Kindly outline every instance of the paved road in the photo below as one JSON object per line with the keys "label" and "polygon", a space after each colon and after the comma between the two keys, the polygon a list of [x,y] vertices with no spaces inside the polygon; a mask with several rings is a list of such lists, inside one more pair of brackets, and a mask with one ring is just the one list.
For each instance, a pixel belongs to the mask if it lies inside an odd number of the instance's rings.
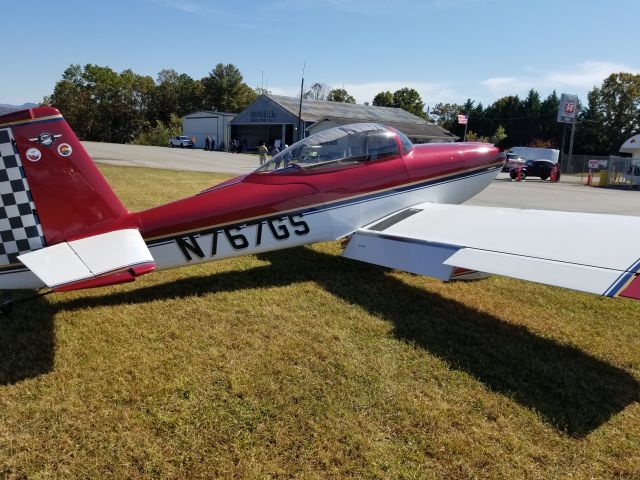
{"label": "paved road", "polygon": [[[579,178],[563,176],[561,182],[555,184],[537,179],[528,179],[524,182],[514,182],[505,174],[500,174],[497,180],[481,193],[466,203],[471,205],[498,206],[517,208],[531,208],[631,215],[640,216],[640,192],[605,189],[584,186],[578,183]],[[83,142],[85,147],[96,162],[120,165],[142,166],[147,167],[238,174],[250,172],[258,166],[258,155],[239,154],[239,155],[223,152],[205,152],[201,150],[177,149],[91,142]]]}
{"label": "paved road", "polygon": [[604,189],[586,186],[576,182],[576,178],[566,177],[560,182],[555,184],[537,179],[529,179],[524,182],[514,182],[505,174],[500,174],[498,178],[485,190],[465,203],[470,205],[499,206],[517,208],[533,208],[551,210],[580,211],[584,212],[618,214],[640,216],[640,191],[635,191]]}
{"label": "paved road", "polygon": [[259,166],[258,156],[249,154],[235,154],[224,152],[206,152],[201,150],[161,147],[155,147],[94,142],[81,142],[94,160],[99,163],[157,168],[238,174],[250,172]]}

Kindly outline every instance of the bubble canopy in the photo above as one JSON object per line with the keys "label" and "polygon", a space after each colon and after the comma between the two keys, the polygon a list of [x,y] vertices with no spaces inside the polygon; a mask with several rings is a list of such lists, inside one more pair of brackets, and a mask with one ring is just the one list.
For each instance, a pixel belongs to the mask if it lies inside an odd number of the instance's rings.
{"label": "bubble canopy", "polygon": [[272,159],[257,169],[254,173],[264,173],[289,169],[300,169],[311,170],[329,168],[382,159],[399,155],[398,132],[390,127],[374,123],[361,123],[341,126],[329,129],[310,136],[296,143],[273,156]]}

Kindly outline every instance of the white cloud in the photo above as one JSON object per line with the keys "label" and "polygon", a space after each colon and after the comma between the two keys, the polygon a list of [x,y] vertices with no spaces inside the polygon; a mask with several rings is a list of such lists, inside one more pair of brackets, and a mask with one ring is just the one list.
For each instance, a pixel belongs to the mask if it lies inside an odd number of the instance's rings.
{"label": "white cloud", "polygon": [[604,79],[612,73],[621,72],[640,73],[640,68],[620,63],[604,61],[589,60],[576,65],[571,65],[561,69],[545,71],[541,71],[529,66],[522,69],[527,73],[521,76],[503,76],[490,78],[480,82],[497,98],[507,95],[524,94],[531,88],[541,92],[547,92],[555,89],[559,94],[561,90],[582,95],[595,86],[599,86]]}
{"label": "white cloud", "polygon": [[612,73],[622,72],[639,73],[640,69],[632,67],[628,65],[611,62],[587,61],[574,68],[549,73],[546,77],[550,83],[573,87],[577,88],[590,89],[594,86],[598,85],[608,76]]}
{"label": "white cloud", "polygon": [[188,0],[148,0],[154,3],[164,7],[181,11],[187,13],[197,14],[201,13],[203,9],[201,5]]}
{"label": "white cloud", "polygon": [[383,16],[400,12],[410,11],[414,14],[428,12],[426,11],[456,9],[460,10],[483,4],[490,3],[496,0],[422,0],[418,2],[411,0],[317,0],[311,2],[306,0],[280,0],[269,5],[269,8],[276,8],[289,11],[294,10],[310,10],[319,11],[328,10],[347,13],[355,13],[362,16]]}
{"label": "white cloud", "polygon": [[[373,98],[379,93],[385,91],[395,92],[397,90],[406,87],[415,89],[420,95],[425,104],[432,107],[439,102],[456,102],[460,100],[461,96],[452,88],[446,85],[442,84],[422,82],[400,81],[378,81],[380,82],[357,83],[345,83],[327,82],[331,89],[336,88],[344,88],[350,94],[355,97],[357,103],[372,102]],[[275,86],[270,86],[269,89],[273,94],[292,96],[298,96],[300,92],[300,86],[283,87]]]}
{"label": "white cloud", "polygon": [[[344,88],[355,97],[358,103],[371,102],[377,93],[385,91],[395,92],[397,90],[406,87],[415,89],[420,95],[425,104],[433,106],[437,102],[450,102],[456,100],[461,96],[448,86],[443,84],[423,82],[381,81],[380,82],[344,84]],[[343,85],[334,85],[333,88],[341,88]]]}

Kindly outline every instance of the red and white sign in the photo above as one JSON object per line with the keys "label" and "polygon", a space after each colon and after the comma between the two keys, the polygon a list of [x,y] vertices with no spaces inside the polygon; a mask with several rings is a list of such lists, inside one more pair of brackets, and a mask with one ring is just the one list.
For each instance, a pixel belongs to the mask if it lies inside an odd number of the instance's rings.
{"label": "red and white sign", "polygon": [[557,121],[563,123],[575,123],[578,108],[577,107],[578,98],[576,95],[562,94],[561,97],[558,112]]}

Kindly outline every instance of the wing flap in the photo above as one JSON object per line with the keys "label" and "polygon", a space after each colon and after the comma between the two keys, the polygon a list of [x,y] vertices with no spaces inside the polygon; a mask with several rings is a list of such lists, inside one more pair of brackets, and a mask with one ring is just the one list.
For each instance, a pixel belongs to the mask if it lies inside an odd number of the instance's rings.
{"label": "wing flap", "polygon": [[424,203],[410,207],[410,215],[397,212],[360,229],[354,233],[344,252],[346,257],[443,279],[453,278],[453,267],[493,273],[610,296],[638,297],[640,281],[640,217],[550,211],[435,204]]}
{"label": "wing flap", "polygon": [[417,241],[405,238],[394,237],[362,231],[354,233],[343,253],[345,257],[426,276],[432,277],[443,280],[449,280],[454,267],[445,263],[458,249],[458,247]]}
{"label": "wing flap", "polygon": [[20,255],[18,259],[49,287],[55,289],[87,288],[81,285],[100,286],[131,280],[138,275],[152,270],[156,265],[142,237],[137,229],[124,229],[62,243]]}

